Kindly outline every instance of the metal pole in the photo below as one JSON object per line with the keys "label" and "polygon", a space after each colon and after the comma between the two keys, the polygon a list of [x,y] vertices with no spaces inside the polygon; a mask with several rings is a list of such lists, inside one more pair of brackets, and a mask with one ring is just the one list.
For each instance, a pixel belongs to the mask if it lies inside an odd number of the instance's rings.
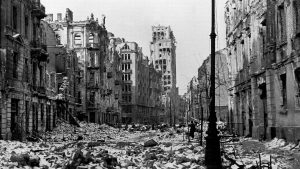
{"label": "metal pole", "polygon": [[215,0],[212,0],[212,22],[210,38],[211,38],[211,78],[210,95],[211,99],[210,100],[210,110],[209,123],[206,140],[205,159],[205,163],[207,167],[207,169],[218,169],[222,168],[221,160],[220,147],[220,140],[216,126],[216,121],[217,121],[215,109],[215,40],[216,36],[215,29]]}

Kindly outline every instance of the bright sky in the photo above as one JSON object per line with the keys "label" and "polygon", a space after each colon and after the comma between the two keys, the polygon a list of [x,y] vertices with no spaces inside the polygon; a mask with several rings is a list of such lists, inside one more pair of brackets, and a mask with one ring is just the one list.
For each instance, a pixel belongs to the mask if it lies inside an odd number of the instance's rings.
{"label": "bright sky", "polygon": [[[197,75],[197,70],[204,60],[210,53],[210,37],[209,37],[211,26],[211,0],[41,0],[42,4],[46,6],[46,13],[53,13],[56,20],[56,13],[63,13],[63,17],[67,8],[73,10],[74,20],[85,20],[92,12],[95,17],[100,19],[103,13],[106,17],[106,27],[108,31],[114,33],[116,37],[124,38],[128,41],[136,41],[142,48],[145,55],[149,56],[149,44],[151,40],[151,25],[159,25],[170,26],[173,31],[177,41],[177,85],[179,88],[179,93],[182,94],[186,92],[188,82],[192,77]],[[221,49],[225,47],[225,34],[224,11],[224,7],[226,0],[216,0],[217,12],[217,44],[217,49]]]}

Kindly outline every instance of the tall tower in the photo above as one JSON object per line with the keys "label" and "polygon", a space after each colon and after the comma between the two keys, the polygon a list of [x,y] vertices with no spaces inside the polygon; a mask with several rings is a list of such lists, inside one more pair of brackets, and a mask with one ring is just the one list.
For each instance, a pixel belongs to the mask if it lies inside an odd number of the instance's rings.
{"label": "tall tower", "polygon": [[162,26],[158,25],[160,26],[152,26],[152,41],[150,45],[150,55],[151,60],[154,64],[156,70],[161,70],[162,74],[162,84],[164,92],[165,95],[175,91],[176,87],[176,47],[175,45],[176,41],[170,26],[166,27],[167,26]]}

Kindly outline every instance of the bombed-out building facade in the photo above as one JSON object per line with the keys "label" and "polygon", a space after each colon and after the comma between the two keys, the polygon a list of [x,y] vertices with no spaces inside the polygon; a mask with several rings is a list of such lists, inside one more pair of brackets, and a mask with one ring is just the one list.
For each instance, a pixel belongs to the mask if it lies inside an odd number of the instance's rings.
{"label": "bombed-out building facade", "polygon": [[281,0],[277,1],[267,0],[260,1],[256,0],[244,1],[239,1],[229,0],[225,8],[225,18],[227,27],[226,31],[228,52],[227,60],[229,69],[230,81],[229,94],[229,127],[240,135],[249,135],[256,138],[263,138],[265,139],[277,137],[293,141],[299,140],[299,122],[300,118],[299,113],[299,82],[300,71],[299,54],[300,45],[299,41],[300,19],[300,2],[296,0]]}

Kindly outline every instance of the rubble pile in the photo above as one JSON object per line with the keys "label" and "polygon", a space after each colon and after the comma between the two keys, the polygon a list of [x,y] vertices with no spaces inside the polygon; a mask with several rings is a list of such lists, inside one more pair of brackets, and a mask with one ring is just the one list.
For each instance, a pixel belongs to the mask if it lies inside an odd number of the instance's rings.
{"label": "rubble pile", "polygon": [[[155,130],[145,129],[145,131],[138,129],[132,130],[131,127],[119,129],[107,125],[103,125],[81,122],[79,127],[74,127],[65,122],[61,122],[56,129],[51,132],[45,133],[40,142],[34,142],[0,141],[0,168],[38,168],[49,169],[53,168],[74,169],[121,168],[171,168],[192,168],[199,169],[204,168],[204,148],[199,145],[199,141],[195,139],[188,143],[185,132],[178,132],[178,129],[164,128],[163,131],[159,129]],[[256,168],[258,163],[265,164],[270,163],[273,169],[280,168],[292,168],[300,165],[293,161],[300,161],[299,144],[287,144],[284,140],[278,139],[263,143],[249,138],[240,138],[221,144],[222,156],[224,164],[227,168]],[[183,127],[179,130],[184,131]]]}
{"label": "rubble pile", "polygon": [[68,169],[79,168],[126,168],[130,167],[135,168],[139,167],[150,168],[154,166],[158,168],[199,168],[203,163],[203,148],[199,148],[195,143],[192,144],[182,143],[183,139],[182,134],[177,134],[174,129],[166,129],[163,133],[159,130],[150,130],[142,126],[141,129],[133,131],[115,128],[105,125],[101,125],[90,123],[81,122],[79,127],[75,127],[65,122],[61,121],[56,129],[50,132],[45,133],[41,138],[42,142],[32,142],[4,141],[0,141],[0,166],[6,168],[33,168],[64,168]]}
{"label": "rubble pile", "polygon": [[231,168],[254,168],[260,165],[265,166],[267,165],[272,166],[272,169],[279,169],[283,168],[290,169],[299,169],[300,159],[300,148],[298,144],[297,145],[293,143],[288,143],[282,139],[274,138],[272,141],[262,142],[248,138],[243,138],[236,142],[230,142],[222,145],[223,151],[223,160],[225,165]]}

